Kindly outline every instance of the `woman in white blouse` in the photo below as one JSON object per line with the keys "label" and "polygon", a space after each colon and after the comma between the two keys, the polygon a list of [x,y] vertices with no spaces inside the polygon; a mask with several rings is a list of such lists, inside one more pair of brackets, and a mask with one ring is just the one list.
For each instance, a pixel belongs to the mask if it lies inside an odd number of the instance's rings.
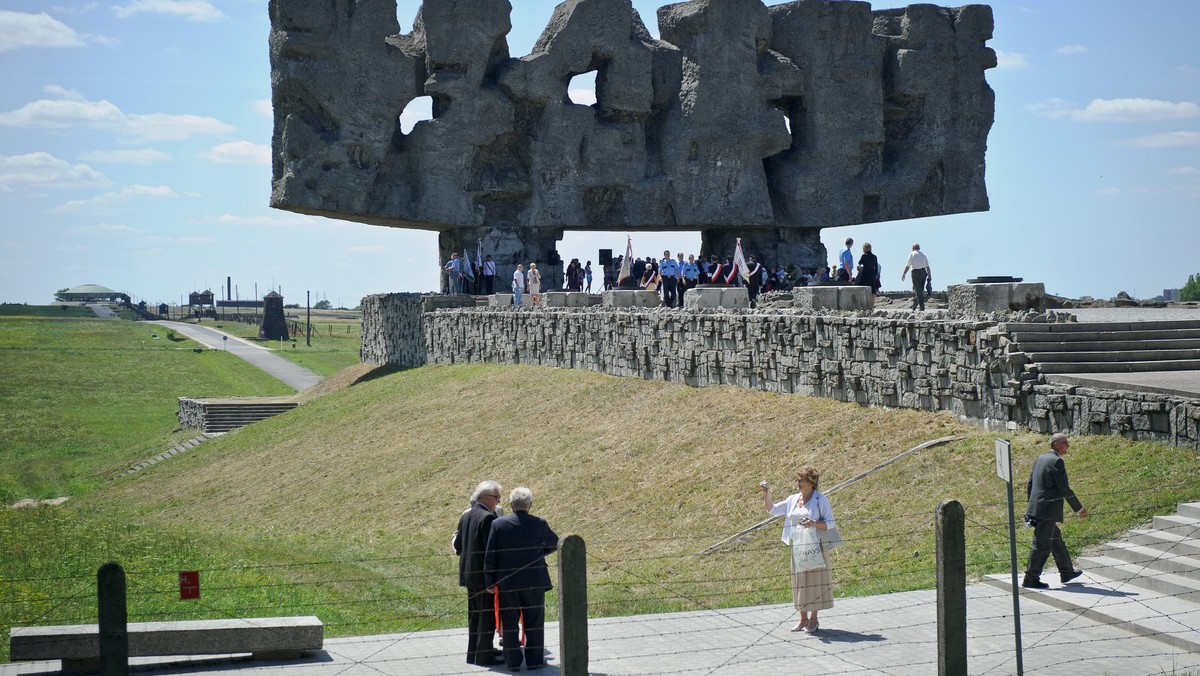
{"label": "woman in white blouse", "polygon": [[527,275],[527,282],[532,305],[536,306],[539,304],[541,281],[541,274],[537,267],[536,263],[530,262],[529,269]]}
{"label": "woman in white blouse", "polygon": [[[782,540],[785,544],[792,545],[805,535],[800,529],[813,529],[820,532],[835,527],[834,517],[827,497],[818,491],[819,473],[812,466],[806,466],[796,473],[799,491],[776,503],[772,502],[768,484],[764,480],[760,485],[764,507],[770,514],[784,516]],[[817,612],[833,607],[832,578],[829,562],[829,553],[822,547],[821,556],[825,564],[818,568],[797,572],[796,567],[796,558],[791,556],[791,578],[794,608],[799,611],[799,620],[790,631],[816,633],[819,627]]]}

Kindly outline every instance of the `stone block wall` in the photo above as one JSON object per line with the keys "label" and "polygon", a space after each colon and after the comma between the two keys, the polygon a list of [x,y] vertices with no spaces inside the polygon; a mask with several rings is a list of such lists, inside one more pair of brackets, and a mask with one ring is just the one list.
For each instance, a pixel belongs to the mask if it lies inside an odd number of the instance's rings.
{"label": "stone block wall", "polygon": [[424,320],[426,308],[425,299],[434,305],[440,304],[444,298],[456,298],[452,296],[425,296],[415,293],[368,295],[362,299],[362,345],[360,349],[361,362],[380,364],[393,364],[402,368],[422,366],[426,363],[426,353],[424,343]]}
{"label": "stone block wall", "polygon": [[421,312],[422,302],[415,293],[365,297],[363,304],[363,361],[409,365],[483,362],[587,369],[613,375],[677,382],[697,387],[724,385],[829,398],[866,405],[949,412],[991,427],[1077,434],[1117,434],[1131,439],[1159,441],[1200,450],[1200,400],[1157,394],[1098,389],[1050,383],[1017,352],[1009,352],[1011,342],[1002,324],[992,319],[968,320],[944,315],[901,318],[812,313],[776,309],[755,312],[620,308],[539,308],[489,307]]}

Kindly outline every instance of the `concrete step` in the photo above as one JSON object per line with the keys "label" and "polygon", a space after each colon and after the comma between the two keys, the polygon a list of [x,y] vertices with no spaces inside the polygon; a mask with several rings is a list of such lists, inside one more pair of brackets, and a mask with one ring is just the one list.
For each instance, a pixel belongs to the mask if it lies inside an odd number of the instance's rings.
{"label": "concrete step", "polygon": [[1100,553],[1106,557],[1143,567],[1158,572],[1178,574],[1200,583],[1200,559],[1181,553],[1171,552],[1127,542],[1109,542]]}
{"label": "concrete step", "polygon": [[1139,545],[1159,550],[1165,552],[1200,558],[1200,539],[1188,537],[1154,529],[1135,529],[1130,531],[1125,541],[1131,544]]}
{"label": "concrete step", "polygon": [[1084,331],[1069,333],[1010,332],[1010,337],[1018,342],[1037,343],[1049,342],[1080,343],[1103,343],[1123,341],[1142,341],[1175,340],[1195,341],[1200,338],[1200,329],[1178,329],[1172,330],[1091,331]]}
{"label": "concrete step", "polygon": [[1029,346],[1022,346],[1031,360],[1040,363],[1091,362],[1138,362],[1200,360],[1200,349],[1152,349],[1092,351],[1075,350],[1068,346],[1066,351],[1055,351],[1029,350]]}
{"label": "concrete step", "polygon": [[1018,339],[1014,338],[1023,349],[1032,352],[1100,352],[1123,351],[1152,351],[1176,349],[1200,350],[1200,337],[1191,339],[1166,338],[1130,339],[1121,338],[1110,340],[1063,340],[1060,336],[1053,340],[1038,340]]}
{"label": "concrete step", "polygon": [[1012,322],[1002,325],[1002,329],[1010,333],[1056,333],[1071,334],[1092,332],[1097,333],[1104,333],[1138,331],[1165,331],[1200,330],[1200,321],[1188,320],[1178,320],[1176,321],[1127,322],[1080,322],[1058,323],[1018,323]]}
{"label": "concrete step", "polygon": [[1078,566],[1093,576],[1120,583],[1121,588],[1132,587],[1151,590],[1158,593],[1193,602],[1200,608],[1200,582],[1183,575],[1157,571],[1142,565],[1132,564],[1107,556],[1086,556],[1078,558]]}
{"label": "concrete step", "polygon": [[1200,370],[1200,359],[1188,360],[1147,361],[1135,362],[1093,361],[1073,362],[1049,362],[1037,364],[1039,371],[1046,374],[1105,373],[1127,373]]}
{"label": "concrete step", "polygon": [[1177,515],[1194,519],[1200,521],[1200,502],[1196,502],[1192,503],[1182,503],[1177,506]]}
{"label": "concrete step", "polygon": [[1153,516],[1151,524],[1153,528],[1171,534],[1192,538],[1200,537],[1200,519],[1189,517],[1178,513],[1173,515],[1159,516]]}
{"label": "concrete step", "polygon": [[[1151,590],[1130,586],[1120,581],[1112,580],[1085,570],[1084,575],[1067,585],[1056,584],[1054,575],[1044,576],[1044,580],[1050,582],[1051,588],[1044,590],[1020,589],[1021,595],[1060,609],[1072,612],[1089,619],[1119,628],[1136,635],[1154,639],[1177,649],[1195,653],[1200,651],[1200,604]],[[1011,592],[1011,579],[1009,574],[987,576],[983,581],[988,584]]]}

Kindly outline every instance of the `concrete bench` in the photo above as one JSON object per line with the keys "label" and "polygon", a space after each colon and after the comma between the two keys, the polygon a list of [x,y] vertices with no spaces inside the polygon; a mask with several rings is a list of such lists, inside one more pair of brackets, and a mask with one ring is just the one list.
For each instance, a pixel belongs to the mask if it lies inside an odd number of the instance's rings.
{"label": "concrete bench", "polygon": [[688,290],[684,293],[684,309],[691,311],[722,308],[731,309],[749,309],[749,298],[747,289],[743,287],[729,287],[704,285]]}
{"label": "concrete bench", "polygon": [[812,311],[822,309],[830,309],[846,311],[867,310],[871,308],[871,290],[867,286],[845,285],[833,285],[821,286],[814,286],[798,287],[792,290],[793,300],[793,306],[799,311]]}
{"label": "concrete bench", "polygon": [[949,309],[956,312],[982,314],[986,313],[1045,309],[1045,292],[1044,283],[1017,282],[1007,283],[983,283],[952,285],[948,287]]}
{"label": "concrete bench", "polygon": [[661,301],[655,291],[643,290],[612,290],[602,292],[602,306],[606,308],[623,308],[627,307],[638,308],[651,308],[661,306]]}
{"label": "concrete bench", "polygon": [[[251,653],[254,659],[294,659],[308,655],[323,647],[323,624],[317,616],[286,617],[131,623],[127,625],[129,657],[239,654]],[[14,661],[47,660],[61,659],[63,673],[79,673],[98,672],[100,663],[99,625],[95,624],[29,627],[12,627],[10,634],[10,659]]]}

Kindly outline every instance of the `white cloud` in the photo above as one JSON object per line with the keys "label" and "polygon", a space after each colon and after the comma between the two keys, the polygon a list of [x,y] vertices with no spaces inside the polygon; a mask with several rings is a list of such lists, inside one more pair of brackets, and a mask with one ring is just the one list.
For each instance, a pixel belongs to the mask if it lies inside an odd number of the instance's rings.
{"label": "white cloud", "polygon": [[1179,175],[1200,175],[1200,168],[1189,166],[1181,166],[1183,167],[1178,167],[1168,170],[1168,174]]}
{"label": "white cloud", "polygon": [[344,251],[348,253],[384,253],[388,251],[387,247],[380,245],[365,245],[361,246],[346,247]]}
{"label": "white cloud", "polygon": [[70,27],[45,13],[33,14],[4,10],[0,10],[0,52],[10,51],[22,48],[50,48],[81,47],[86,45],[85,40]]}
{"label": "white cloud", "polygon": [[59,213],[95,210],[115,210],[124,208],[134,201],[147,198],[152,199],[177,198],[181,196],[167,186],[132,185],[117,191],[109,192],[92,198],[81,200],[72,200],[50,210],[54,213]]}
{"label": "white cloud", "polygon": [[122,6],[114,5],[112,9],[117,18],[126,18],[139,13],[151,13],[164,14],[182,17],[195,22],[211,22],[226,18],[223,13],[205,0],[132,0],[129,4]]}
{"label": "white cloud", "polygon": [[214,118],[194,115],[171,115],[162,113],[142,114],[126,114],[108,100],[95,102],[87,100],[77,92],[53,85],[46,87],[47,93],[58,98],[36,100],[18,109],[0,114],[0,126],[41,129],[63,129],[81,127],[111,131],[140,140],[182,140],[194,135],[221,135],[236,131],[234,127]]}
{"label": "white cloud", "polygon": [[1113,187],[1109,187],[1097,191],[1097,194],[1104,196],[1111,196],[1119,194],[1121,191],[1117,188]]}
{"label": "white cloud", "polygon": [[1071,56],[1083,54],[1089,51],[1086,46],[1077,44],[1071,44],[1069,45],[1065,45],[1055,50],[1058,55]]}
{"label": "white cloud", "polygon": [[145,241],[155,243],[201,244],[220,244],[219,239],[195,236],[172,237],[157,235],[144,238]]}
{"label": "white cloud", "polygon": [[1126,140],[1122,144],[1143,148],[1184,147],[1200,145],[1200,132],[1186,131],[1178,131],[1149,135]]}
{"label": "white cloud", "polygon": [[273,105],[271,99],[260,99],[251,102],[251,107],[254,112],[268,118],[273,118]]}
{"label": "white cloud", "polygon": [[172,159],[171,154],[151,148],[116,150],[88,151],[80,154],[80,159],[92,162],[123,164],[150,164]]}
{"label": "white cloud", "polygon": [[67,232],[80,233],[122,234],[120,233],[130,234],[141,233],[142,231],[134,227],[123,224],[98,223],[93,225],[83,226],[68,229]]}
{"label": "white cloud", "polygon": [[1200,75],[1200,68],[1195,67],[1189,64],[1181,64],[1176,67],[1176,71],[1182,74],[1187,75]]}
{"label": "white cloud", "polygon": [[218,145],[204,152],[199,153],[199,157],[215,162],[225,164],[251,164],[268,165],[271,161],[271,149],[267,146],[244,141],[236,141]]}
{"label": "white cloud", "polygon": [[86,164],[71,164],[44,152],[38,152],[15,156],[0,156],[0,193],[9,192],[19,187],[30,188],[56,188],[61,189],[100,188],[112,185],[111,181],[101,173],[94,170]]}
{"label": "white cloud", "polygon": [[1025,105],[1026,109],[1044,116],[1054,118],[1066,118],[1073,121],[1094,122],[1139,122],[1188,119],[1200,116],[1200,105],[1190,102],[1176,102],[1139,98],[1105,99],[1094,99],[1084,109],[1079,109],[1072,104],[1058,98],[1052,98],[1040,103]]}
{"label": "white cloud", "polygon": [[997,64],[998,68],[1018,69],[1028,67],[1030,64],[1023,54],[1012,52],[1006,52],[996,48]]}
{"label": "white cloud", "polygon": [[580,105],[585,105],[589,106],[596,103],[596,94],[594,89],[578,88],[568,90],[568,98],[574,103]]}
{"label": "white cloud", "polygon": [[432,97],[428,96],[421,96],[415,98],[408,103],[399,118],[402,132],[408,134],[418,122],[432,119]]}
{"label": "white cloud", "polygon": [[270,216],[241,216],[225,213],[210,221],[224,225],[246,225],[272,227],[292,227],[300,225],[320,225],[324,220],[317,217],[298,214],[280,217]]}

